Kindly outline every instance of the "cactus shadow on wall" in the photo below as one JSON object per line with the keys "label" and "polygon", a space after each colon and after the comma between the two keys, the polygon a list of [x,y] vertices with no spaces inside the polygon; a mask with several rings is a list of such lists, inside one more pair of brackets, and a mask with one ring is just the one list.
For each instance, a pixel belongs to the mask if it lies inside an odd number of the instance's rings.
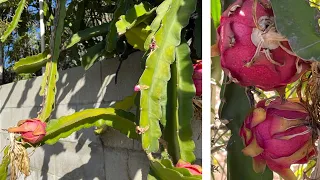
{"label": "cactus shadow on wall", "polygon": [[[134,53],[126,60],[123,63],[118,76],[118,84],[115,86],[115,74],[118,64],[118,59],[111,59],[96,63],[92,68],[87,71],[85,71],[80,67],[70,69],[66,71],[59,72],[60,77],[57,83],[57,91],[56,95],[57,103],[56,108],[53,114],[52,118],[60,117],[65,115],[72,114],[74,110],[78,111],[89,108],[108,107],[112,102],[120,100],[125,97],[132,94],[134,86],[137,82],[141,73],[140,66],[140,60],[143,53]],[[69,161],[80,161],[77,167],[64,169],[62,172],[57,172],[54,174],[60,178],[58,179],[95,179],[93,178],[105,179],[105,163],[107,163],[103,157],[105,152],[104,147],[99,138],[93,132],[93,128],[77,131],[75,134],[61,141],[66,150],[65,151],[55,152],[53,155],[51,148],[55,149],[55,145],[46,147],[45,152],[48,157],[45,163],[50,162],[50,156],[55,156],[55,164],[59,164],[59,161],[68,158],[67,154],[70,154]],[[142,179],[146,179],[148,172],[148,168],[141,168],[142,175]],[[42,170],[42,177],[46,177],[48,171],[45,167]],[[133,172],[129,175],[133,178],[137,173]],[[132,168],[132,171],[138,171],[139,168],[136,169]],[[70,167],[75,163],[70,163]],[[61,164],[62,166],[66,166],[66,164]]]}

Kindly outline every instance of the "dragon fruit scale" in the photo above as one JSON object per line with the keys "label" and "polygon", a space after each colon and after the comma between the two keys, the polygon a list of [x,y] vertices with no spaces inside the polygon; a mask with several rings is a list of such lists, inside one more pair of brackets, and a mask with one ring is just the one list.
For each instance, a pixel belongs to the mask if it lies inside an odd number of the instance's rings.
{"label": "dragon fruit scale", "polygon": [[291,50],[286,38],[277,32],[274,24],[273,13],[271,9],[259,3],[255,5],[253,0],[238,0],[230,6],[227,10],[222,13],[220,25],[217,30],[218,38],[218,46],[221,57],[221,65],[225,73],[235,82],[243,86],[255,86],[266,91],[275,90],[295,81],[309,68],[309,64],[296,56]]}

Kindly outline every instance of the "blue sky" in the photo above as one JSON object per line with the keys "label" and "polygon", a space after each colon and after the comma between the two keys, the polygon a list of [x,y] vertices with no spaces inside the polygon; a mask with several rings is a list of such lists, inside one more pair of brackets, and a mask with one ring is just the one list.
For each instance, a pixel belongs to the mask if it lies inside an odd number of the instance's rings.
{"label": "blue sky", "polygon": [[[4,55],[5,53],[4,60],[4,67],[7,68],[11,65],[13,65],[8,63],[9,59],[7,58],[10,58],[6,56],[6,52],[9,50],[12,50],[12,46],[5,46],[4,49]],[[34,13],[39,13],[38,8],[36,8],[32,6],[29,6],[33,4],[30,4],[27,8],[28,11]],[[38,27],[36,27],[36,31],[37,33],[36,40],[37,38],[40,42],[40,28]],[[67,8],[68,6],[71,2],[71,0],[67,0],[66,3]],[[56,3],[54,1],[52,5],[54,9],[56,7]]]}

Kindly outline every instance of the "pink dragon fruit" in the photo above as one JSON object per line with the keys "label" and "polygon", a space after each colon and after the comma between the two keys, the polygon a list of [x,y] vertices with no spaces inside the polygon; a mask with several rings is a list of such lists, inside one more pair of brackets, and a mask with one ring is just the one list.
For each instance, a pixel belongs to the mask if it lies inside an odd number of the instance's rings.
{"label": "pink dragon fruit", "polygon": [[297,57],[291,50],[286,38],[279,34],[275,28],[272,10],[258,3],[255,9],[253,7],[253,0],[238,0],[230,6],[227,10],[222,13],[220,25],[217,30],[218,36],[218,47],[220,51],[221,59],[221,65],[226,74],[235,82],[243,86],[256,86],[266,91],[275,90],[297,80],[301,75],[309,66],[308,64]]}
{"label": "pink dragon fruit", "polygon": [[18,127],[12,127],[8,129],[8,132],[13,133],[20,133],[23,140],[32,144],[35,144],[39,142],[43,139],[46,134],[46,123],[41,121],[41,120],[35,118],[33,119],[22,120],[18,122]]}
{"label": "pink dragon fruit", "polygon": [[299,102],[294,99],[289,99],[283,103],[279,97],[269,103],[265,100],[259,102],[254,110],[249,115],[244,122],[240,130],[240,136],[242,137],[245,147],[242,151],[245,155],[253,157],[253,167],[255,172],[263,172],[267,164],[271,170],[276,172],[285,179],[290,180],[296,178],[290,167],[293,164],[302,164],[307,163],[309,159],[315,156],[317,152],[313,142],[311,129],[306,126],[307,122],[308,113],[304,107]]}
{"label": "pink dragon fruit", "polygon": [[194,71],[192,78],[193,78],[194,84],[196,88],[196,96],[201,96],[202,94],[202,60],[200,60],[195,64],[193,65]]}
{"label": "pink dragon fruit", "polygon": [[202,170],[201,166],[197,165],[192,165],[189,163],[182,160],[179,160],[176,165],[177,168],[184,168],[188,170],[189,170],[189,172],[193,175],[202,175]]}

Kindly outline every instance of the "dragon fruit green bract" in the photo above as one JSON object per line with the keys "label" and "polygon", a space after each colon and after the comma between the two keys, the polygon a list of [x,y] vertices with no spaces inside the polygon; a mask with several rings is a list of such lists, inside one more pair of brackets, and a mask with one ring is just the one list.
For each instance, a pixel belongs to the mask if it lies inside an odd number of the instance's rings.
{"label": "dragon fruit green bract", "polygon": [[279,97],[269,103],[265,100],[259,102],[254,110],[249,115],[244,122],[240,130],[240,136],[242,137],[245,147],[242,151],[245,155],[253,157],[253,167],[255,172],[263,172],[267,164],[271,170],[276,172],[286,180],[297,179],[290,168],[291,164],[300,164],[307,163],[310,158],[314,157],[317,153],[313,142],[311,129],[305,125],[308,114],[306,110],[299,102],[294,99],[289,99],[283,103]]}
{"label": "dragon fruit green bract", "polygon": [[307,64],[296,56],[291,50],[286,38],[281,35],[276,31],[274,23],[272,10],[258,3],[255,8],[253,0],[238,0],[228,8],[222,15],[220,25],[217,30],[218,36],[218,45],[221,56],[221,66],[226,73],[233,81],[238,83],[243,86],[255,86],[266,91],[275,90],[297,80],[304,71],[308,68],[308,64]]}
{"label": "dragon fruit green bract", "polygon": [[46,123],[43,122],[38,119],[28,119],[26,120],[22,120],[18,122],[18,127],[12,127],[8,129],[8,132],[13,133],[20,133],[24,141],[34,144],[39,142],[43,139],[46,134]]}

